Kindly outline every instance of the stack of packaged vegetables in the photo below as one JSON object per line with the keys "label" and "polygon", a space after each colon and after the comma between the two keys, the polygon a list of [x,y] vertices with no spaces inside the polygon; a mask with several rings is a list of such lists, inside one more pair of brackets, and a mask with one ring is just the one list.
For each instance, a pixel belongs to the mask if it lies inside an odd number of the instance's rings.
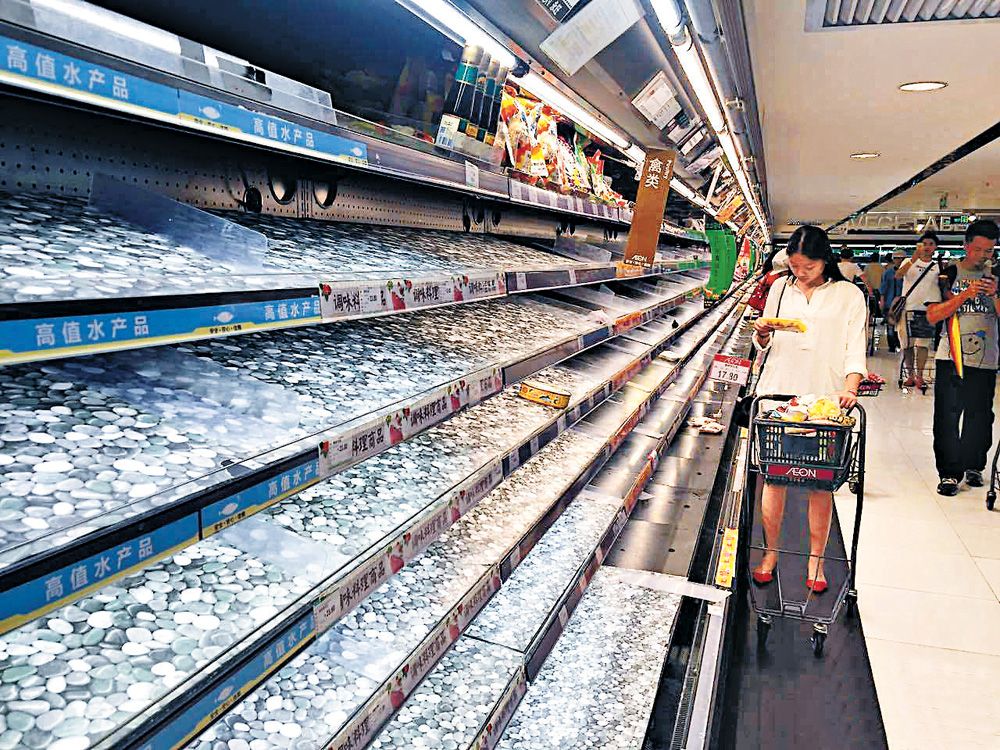
{"label": "stack of packaged vegetables", "polygon": [[629,203],[610,187],[610,180],[603,172],[603,160],[600,150],[590,157],[585,156],[579,134],[575,134],[572,145],[557,134],[557,122],[564,118],[550,107],[535,99],[518,92],[514,85],[506,85],[503,95],[500,114],[506,149],[506,158],[515,178],[528,184],[562,193],[583,196],[614,206],[626,207]]}

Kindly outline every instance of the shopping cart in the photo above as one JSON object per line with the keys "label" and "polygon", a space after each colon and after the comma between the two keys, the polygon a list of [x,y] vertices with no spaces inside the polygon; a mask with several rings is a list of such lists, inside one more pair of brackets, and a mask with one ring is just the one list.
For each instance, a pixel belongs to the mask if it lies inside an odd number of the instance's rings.
{"label": "shopping cart", "polygon": [[[922,382],[921,392],[925,394],[928,386],[933,384],[934,380],[935,364],[934,359],[935,347],[933,343],[929,349],[926,361],[921,373],[917,373],[916,362],[916,351],[912,352],[914,356],[912,367],[906,367],[905,348],[901,353],[898,383],[899,388],[903,388],[905,382],[911,378],[919,378]],[[907,311],[904,318],[908,343],[916,339],[925,339],[935,343],[937,333],[935,325],[928,322],[925,311]]]}
{"label": "shopping cart", "polygon": [[860,405],[854,407],[849,414],[855,417],[853,426],[785,422],[761,417],[761,403],[789,401],[793,396],[763,395],[755,398],[751,407],[751,452],[747,467],[746,492],[753,492],[755,483],[751,483],[751,473],[758,472],[767,482],[835,492],[846,482],[857,500],[850,557],[821,556],[822,561],[843,564],[835,573],[844,579],[828,609],[820,609],[811,588],[807,588],[805,600],[788,598],[782,585],[779,564],[773,585],[763,589],[753,586],[752,574],[755,550],[761,554],[771,549],[785,555],[808,557],[808,552],[780,548],[778,540],[755,544],[752,536],[756,502],[752,495],[743,503],[745,527],[740,536],[746,540],[746,558],[751,604],[756,615],[758,648],[764,649],[775,616],[813,624],[812,645],[815,657],[822,656],[829,625],[835,621],[843,607],[849,617],[854,615],[857,603],[856,576],[857,549],[864,491],[866,414]]}

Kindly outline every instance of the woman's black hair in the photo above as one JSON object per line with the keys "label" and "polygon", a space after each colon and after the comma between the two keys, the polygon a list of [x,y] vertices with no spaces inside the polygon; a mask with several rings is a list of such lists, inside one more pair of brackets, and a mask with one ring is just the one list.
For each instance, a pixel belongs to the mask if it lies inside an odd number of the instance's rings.
{"label": "woman's black hair", "polygon": [[934,231],[929,230],[924,232],[919,238],[919,242],[924,242],[925,240],[929,240],[933,241],[936,247],[940,244],[938,236]]}
{"label": "woman's black hair", "polygon": [[799,253],[812,260],[821,260],[825,264],[823,275],[829,281],[846,281],[838,266],[838,257],[832,252],[828,235],[824,230],[818,227],[809,225],[804,225],[797,228],[788,240],[787,251],[788,256]]}

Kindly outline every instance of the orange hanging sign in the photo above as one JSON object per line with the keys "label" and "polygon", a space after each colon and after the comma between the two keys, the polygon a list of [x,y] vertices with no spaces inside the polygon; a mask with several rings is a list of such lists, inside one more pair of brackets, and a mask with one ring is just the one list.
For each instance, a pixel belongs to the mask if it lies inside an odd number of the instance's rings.
{"label": "orange hanging sign", "polygon": [[640,180],[634,212],[628,239],[625,262],[633,265],[652,266],[654,261],[665,208],[669,185],[672,178],[676,155],[675,150],[654,150],[647,153]]}

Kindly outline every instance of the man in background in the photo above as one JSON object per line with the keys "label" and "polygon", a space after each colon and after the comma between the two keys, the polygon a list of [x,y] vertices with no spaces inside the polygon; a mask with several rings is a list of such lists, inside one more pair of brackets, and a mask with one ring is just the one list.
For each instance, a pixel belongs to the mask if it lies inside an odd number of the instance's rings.
{"label": "man in background", "polygon": [[904,386],[924,389],[924,372],[929,352],[934,345],[935,334],[933,325],[926,318],[927,303],[941,301],[936,269],[930,268],[934,263],[933,257],[938,245],[938,238],[934,232],[928,231],[922,235],[911,258],[903,262],[896,274],[902,277],[902,294],[907,296],[904,316],[897,327],[903,350],[903,364]]}
{"label": "man in background", "polygon": [[[880,293],[883,317],[888,313],[894,299],[902,294],[902,276],[898,274],[899,269],[906,257],[905,253],[901,250],[896,250],[892,256],[890,265],[884,271],[880,286]],[[901,346],[898,334],[895,328],[886,323],[889,352],[897,352]]]}
{"label": "man in background", "polygon": [[855,283],[858,279],[863,277],[862,269],[853,260],[854,254],[850,249],[845,247],[841,250],[840,254],[839,269],[846,280]]}
{"label": "man in background", "polygon": [[[937,351],[933,430],[935,458],[940,481],[937,490],[940,495],[955,496],[963,477],[969,487],[982,487],[988,452],[992,442],[993,404],[1000,349],[998,345],[998,319],[1000,315],[997,280],[992,274],[991,262],[1000,231],[994,221],[980,220],[969,225],[965,235],[965,257],[942,272],[941,287],[947,299],[927,307],[927,318],[931,324],[947,321],[957,314],[959,343],[950,340],[950,335],[943,336]],[[962,373],[955,366],[959,360],[962,364]]]}
{"label": "man in background", "polygon": [[865,266],[863,273],[863,277],[869,291],[870,297],[870,306],[873,317],[879,317],[881,308],[881,297],[880,290],[881,282],[886,266],[881,263],[879,256],[876,252],[872,261]]}

